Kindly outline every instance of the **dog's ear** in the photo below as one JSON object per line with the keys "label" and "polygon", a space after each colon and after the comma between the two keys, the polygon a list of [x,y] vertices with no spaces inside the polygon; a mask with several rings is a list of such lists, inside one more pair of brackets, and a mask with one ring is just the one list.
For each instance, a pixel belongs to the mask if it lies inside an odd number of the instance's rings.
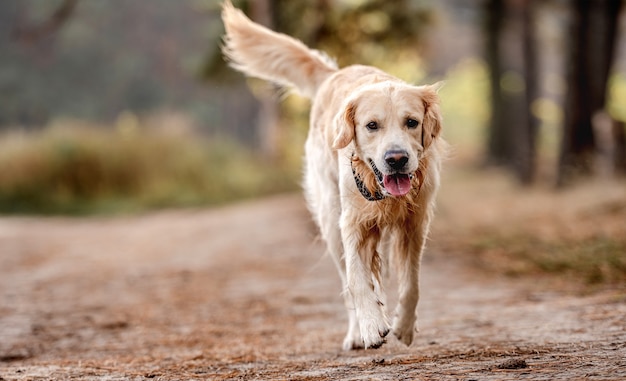
{"label": "dog's ear", "polygon": [[356,106],[354,101],[349,101],[343,111],[336,114],[334,129],[335,137],[333,143],[333,149],[341,149],[346,147],[355,137],[355,118]]}
{"label": "dog's ear", "polygon": [[430,86],[425,86],[422,95],[422,99],[424,104],[425,112],[423,123],[422,136],[422,145],[424,149],[427,149],[438,136],[441,132],[442,126],[442,118],[439,105],[439,98],[437,91],[442,87],[441,83]]}

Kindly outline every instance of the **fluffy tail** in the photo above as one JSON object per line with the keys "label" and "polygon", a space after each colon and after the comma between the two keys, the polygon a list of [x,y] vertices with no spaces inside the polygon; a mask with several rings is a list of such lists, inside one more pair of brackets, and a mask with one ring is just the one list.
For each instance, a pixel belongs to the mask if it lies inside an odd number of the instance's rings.
{"label": "fluffy tail", "polygon": [[229,61],[232,67],[250,76],[257,77],[283,85],[295,87],[302,95],[312,98],[321,84],[326,78],[337,70],[337,66],[335,62],[324,54],[318,51],[310,49],[301,42],[286,35],[274,32],[260,25],[255,23],[245,16],[243,12],[235,8],[230,1],[226,0],[223,5],[222,16],[226,31],[222,51]]}

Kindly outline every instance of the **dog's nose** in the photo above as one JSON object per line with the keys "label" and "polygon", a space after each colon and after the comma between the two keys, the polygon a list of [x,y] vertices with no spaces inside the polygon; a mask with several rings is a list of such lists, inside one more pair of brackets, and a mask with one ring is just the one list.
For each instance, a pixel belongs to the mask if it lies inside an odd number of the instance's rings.
{"label": "dog's nose", "polygon": [[390,150],[385,153],[384,159],[391,169],[398,171],[403,169],[407,163],[409,159],[407,151],[401,150]]}

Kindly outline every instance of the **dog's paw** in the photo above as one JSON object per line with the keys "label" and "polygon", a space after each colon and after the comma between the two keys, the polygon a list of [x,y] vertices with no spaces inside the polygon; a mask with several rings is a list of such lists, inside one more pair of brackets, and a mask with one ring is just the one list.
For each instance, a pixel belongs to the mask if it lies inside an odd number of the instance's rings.
{"label": "dog's paw", "polygon": [[346,351],[364,349],[364,343],[359,333],[355,338],[353,335],[349,334],[344,338],[342,349]]}
{"label": "dog's paw", "polygon": [[410,346],[413,340],[414,333],[418,331],[417,326],[415,320],[411,320],[403,321],[395,317],[393,325],[393,332],[397,339],[403,343],[407,346]]}
{"label": "dog's paw", "polygon": [[367,319],[360,321],[360,328],[363,345],[365,349],[372,348],[379,348],[386,342],[385,338],[388,334],[390,330],[387,324],[383,320],[371,319]]}
{"label": "dog's paw", "polygon": [[349,329],[344,339],[343,344],[343,350],[347,351],[351,350],[355,350],[364,349],[364,343],[361,336],[358,324],[354,320],[350,325]]}

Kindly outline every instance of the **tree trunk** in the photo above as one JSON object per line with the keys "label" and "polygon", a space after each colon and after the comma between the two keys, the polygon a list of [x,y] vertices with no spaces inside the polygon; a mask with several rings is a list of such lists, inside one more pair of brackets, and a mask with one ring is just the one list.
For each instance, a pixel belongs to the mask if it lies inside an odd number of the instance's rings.
{"label": "tree trunk", "polygon": [[[280,148],[279,145],[279,129],[280,107],[270,87],[269,86],[255,93],[260,103],[261,107],[257,124],[261,152],[264,157],[272,161],[278,160]],[[273,29],[274,24],[274,0],[255,0],[250,2],[252,19],[268,28]]]}
{"label": "tree trunk", "polygon": [[566,80],[569,86],[565,100],[565,120],[561,146],[557,186],[565,186],[573,176],[581,174],[590,175],[593,165],[593,159],[596,145],[593,130],[592,117],[604,108],[606,97],[606,86],[613,57],[618,17],[622,0],[574,0],[573,6],[572,39],[568,61],[569,65],[566,76]]}
{"label": "tree trunk", "polygon": [[614,174],[621,175],[626,175],[626,125],[623,121],[619,121],[615,120],[613,124],[613,133],[615,143],[614,158]]}
{"label": "tree trunk", "polygon": [[489,70],[491,90],[491,116],[487,146],[487,164],[496,165],[501,165],[507,162],[507,158],[508,146],[504,127],[503,118],[502,94],[500,84],[500,79],[503,73],[502,65],[500,57],[499,37],[502,31],[503,7],[501,0],[489,0],[486,4],[486,59],[488,64]]}
{"label": "tree trunk", "polygon": [[522,143],[519,148],[518,161],[518,176],[522,183],[529,184],[533,182],[536,171],[536,144],[540,121],[531,111],[533,102],[539,97],[539,90],[538,86],[539,80],[537,54],[537,44],[535,32],[535,27],[532,20],[534,20],[535,4],[535,0],[527,0],[523,10],[523,50],[525,70],[525,100],[527,121],[526,128],[521,128],[519,132],[519,141]]}
{"label": "tree trunk", "polygon": [[530,115],[530,106],[536,95],[535,41],[531,22],[532,0],[492,0],[487,3],[487,59],[490,70],[492,98],[492,116],[489,132],[487,164],[503,165],[511,169],[522,183],[527,184],[533,181],[535,169],[535,139],[538,122]]}

